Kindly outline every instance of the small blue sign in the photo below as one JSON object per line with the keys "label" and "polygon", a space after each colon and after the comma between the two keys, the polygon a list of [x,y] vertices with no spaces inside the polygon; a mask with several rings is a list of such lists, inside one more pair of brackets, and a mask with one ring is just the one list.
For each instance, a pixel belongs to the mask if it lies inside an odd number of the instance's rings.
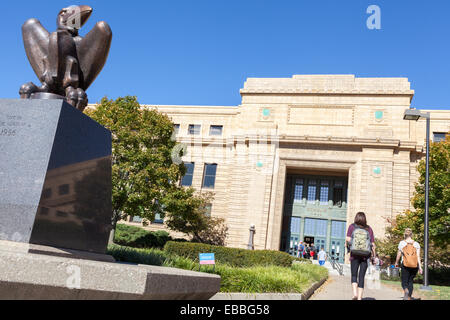
{"label": "small blue sign", "polygon": [[266,117],[270,116],[270,109],[264,108],[263,111],[263,116]]}
{"label": "small blue sign", "polygon": [[213,253],[200,253],[199,256],[199,260],[201,265],[211,265],[215,264],[215,254]]}

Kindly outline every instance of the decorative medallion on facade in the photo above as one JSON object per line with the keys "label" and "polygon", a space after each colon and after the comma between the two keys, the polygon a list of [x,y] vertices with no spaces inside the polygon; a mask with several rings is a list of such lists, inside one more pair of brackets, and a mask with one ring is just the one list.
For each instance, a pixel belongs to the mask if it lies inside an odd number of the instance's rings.
{"label": "decorative medallion on facade", "polygon": [[381,125],[386,125],[387,114],[388,112],[384,109],[376,109],[371,111],[372,124],[378,125],[383,124]]}
{"label": "decorative medallion on facade", "polygon": [[372,166],[371,173],[372,176],[378,178],[382,177],[382,171],[383,173],[382,166],[376,165],[374,166]]}
{"label": "decorative medallion on facade", "polygon": [[270,108],[264,107],[260,109],[260,112],[259,121],[273,121],[273,110]]}
{"label": "decorative medallion on facade", "polygon": [[377,110],[379,111],[375,111],[375,118],[377,121],[381,121],[383,118],[383,111]]}

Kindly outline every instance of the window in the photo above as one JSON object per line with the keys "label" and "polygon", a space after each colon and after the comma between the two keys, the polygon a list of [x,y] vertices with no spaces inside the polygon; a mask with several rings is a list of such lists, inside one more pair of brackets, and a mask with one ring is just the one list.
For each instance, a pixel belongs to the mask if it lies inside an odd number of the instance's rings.
{"label": "window", "polygon": [[300,230],[301,218],[297,217],[292,217],[291,219],[290,232],[292,233],[299,234],[300,232]]}
{"label": "window", "polygon": [[210,133],[208,133],[212,136],[220,136],[222,135],[223,127],[222,125],[211,125],[210,128]]}
{"label": "window", "polygon": [[184,164],[186,168],[186,173],[184,177],[182,178],[181,182],[181,186],[192,186],[193,175],[194,171],[195,164],[192,162],[188,163],[184,163]]}
{"label": "window", "polygon": [[447,135],[446,133],[438,132],[433,132],[433,142],[438,142],[445,141],[446,135]]}
{"label": "window", "polygon": [[42,194],[43,199],[46,199],[51,198],[52,194],[52,190],[51,188],[48,188],[44,189],[44,190]]}
{"label": "window", "polygon": [[179,133],[180,125],[181,124],[174,124],[173,128],[174,126],[174,134],[177,135]]}
{"label": "window", "polygon": [[296,179],[294,191],[294,202],[300,202],[302,201],[303,193],[303,179]]}
{"label": "window", "polygon": [[58,189],[59,195],[64,195],[69,194],[69,185],[67,184],[63,184],[65,185],[60,185]]}
{"label": "window", "polygon": [[319,219],[321,220],[316,220],[316,234],[314,235],[319,236],[326,237],[327,233],[328,220]]}
{"label": "window", "polygon": [[201,125],[198,125],[190,124],[188,130],[188,134],[191,135],[200,135],[201,127]]}
{"label": "window", "polygon": [[327,233],[327,230],[328,220],[321,219],[317,219],[305,218],[305,227],[304,234],[308,236],[325,237],[326,237]]}
{"label": "window", "polygon": [[40,212],[41,215],[48,215],[49,213],[49,208],[43,207],[41,207]]}
{"label": "window", "polygon": [[304,229],[304,234],[307,235],[314,235],[314,219],[312,219],[306,218],[304,224],[305,222]]}
{"label": "window", "polygon": [[67,217],[68,215],[66,212],[58,211],[56,212],[56,216],[61,217]]}
{"label": "window", "polygon": [[320,204],[328,204],[329,186],[329,181],[327,180],[321,180],[320,194],[319,201],[320,199]]}
{"label": "window", "polygon": [[336,238],[345,238],[345,230],[346,222],[340,221],[332,221],[331,228],[331,237]]}
{"label": "window", "polygon": [[212,208],[212,204],[206,204],[205,207],[205,215],[209,217],[211,217]]}
{"label": "window", "polygon": [[214,188],[215,184],[216,173],[217,169],[217,164],[205,164],[205,167],[203,181],[203,188]]}
{"label": "window", "polygon": [[309,203],[314,203],[316,199],[316,180],[309,180],[308,183],[308,190],[307,199]]}
{"label": "window", "polygon": [[333,191],[333,203],[336,207],[337,206],[341,207],[344,200],[344,195],[343,182],[341,181],[335,181]]}

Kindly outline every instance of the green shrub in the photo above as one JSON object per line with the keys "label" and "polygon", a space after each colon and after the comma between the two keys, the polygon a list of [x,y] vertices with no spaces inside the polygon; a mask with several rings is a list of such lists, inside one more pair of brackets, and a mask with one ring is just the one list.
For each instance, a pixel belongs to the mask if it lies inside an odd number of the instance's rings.
{"label": "green shrub", "polygon": [[[301,293],[311,286],[312,283],[322,280],[328,276],[328,270],[317,265],[309,264],[297,264],[290,267],[270,266],[257,266],[242,268],[234,267],[224,264],[217,264],[215,268],[209,267],[202,267],[200,271],[209,273],[216,274],[221,276],[221,292],[267,293]],[[196,271],[199,271],[199,263],[187,258],[171,254],[165,262],[164,266]]]}
{"label": "green shrub", "polygon": [[[429,268],[428,272],[429,280],[429,285],[446,286],[450,286],[450,268],[444,266],[439,268]],[[380,277],[382,280],[395,281],[401,281],[401,268],[399,271],[399,275],[395,277],[393,276],[388,276],[386,272],[381,272]],[[418,272],[414,279],[414,283],[422,284],[424,282],[423,273],[421,276]]]}
{"label": "green shrub", "polygon": [[[431,285],[446,286],[450,286],[450,268],[448,267],[442,266],[444,267],[434,268],[429,268],[428,272],[429,280],[429,284]],[[422,283],[424,282],[423,273],[421,276],[418,272],[417,275],[414,279],[415,284],[416,283]]]}
{"label": "green shrub", "polygon": [[163,248],[167,241],[173,240],[166,231],[157,231],[153,232],[145,230],[139,227],[131,226],[123,224],[117,224],[116,229],[114,241],[115,244],[126,246],[138,248]]}
{"label": "green shrub", "polygon": [[[214,268],[210,266],[200,268],[204,272],[221,275],[221,292],[235,292],[258,293],[271,292],[288,293],[302,293],[314,283],[327,277],[328,273],[327,269],[313,264],[295,264],[289,267],[271,266],[257,266],[242,268],[233,267],[225,264],[218,263]],[[178,268],[188,270],[199,271],[199,263],[190,259],[176,255],[169,254],[165,251],[153,248],[149,249],[128,248],[116,245],[109,245],[108,252],[118,261]]]}
{"label": "green shrub", "polygon": [[161,250],[151,248],[147,249],[133,248],[116,245],[113,244],[108,246],[107,253],[108,254],[114,257],[115,260],[119,262],[126,262],[140,264],[146,264],[151,265],[162,266],[167,258],[167,256],[165,252]]}
{"label": "green shrub", "polygon": [[272,266],[291,267],[293,260],[306,260],[296,258],[284,252],[269,250],[249,250],[233,248],[196,243],[184,243],[168,241],[164,247],[164,251],[171,255],[178,255],[198,262],[199,253],[214,253],[215,255],[216,262],[227,265],[237,267],[268,266]]}

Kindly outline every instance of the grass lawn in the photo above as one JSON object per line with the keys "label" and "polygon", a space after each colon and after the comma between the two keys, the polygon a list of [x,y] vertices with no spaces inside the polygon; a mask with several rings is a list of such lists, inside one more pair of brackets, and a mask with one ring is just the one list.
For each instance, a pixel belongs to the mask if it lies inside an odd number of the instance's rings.
{"label": "grass lawn", "polygon": [[[414,286],[413,297],[420,298],[427,300],[450,300],[450,286],[439,286],[431,285],[433,290],[431,292],[419,290],[422,284],[416,284],[415,282]],[[401,283],[396,281],[381,280],[382,283],[402,290]]]}
{"label": "grass lawn", "polygon": [[[211,266],[203,266],[200,271],[205,272],[221,275],[221,292],[267,293],[302,293],[306,290],[314,283],[328,277],[328,271],[326,268],[311,264],[295,264],[290,267],[270,266],[257,266],[241,268],[217,263],[214,270]],[[111,254],[118,261],[172,267],[188,270],[199,271],[199,264],[193,260],[175,255],[170,255],[165,251],[157,249],[140,249],[113,245],[108,247],[108,254]]]}

